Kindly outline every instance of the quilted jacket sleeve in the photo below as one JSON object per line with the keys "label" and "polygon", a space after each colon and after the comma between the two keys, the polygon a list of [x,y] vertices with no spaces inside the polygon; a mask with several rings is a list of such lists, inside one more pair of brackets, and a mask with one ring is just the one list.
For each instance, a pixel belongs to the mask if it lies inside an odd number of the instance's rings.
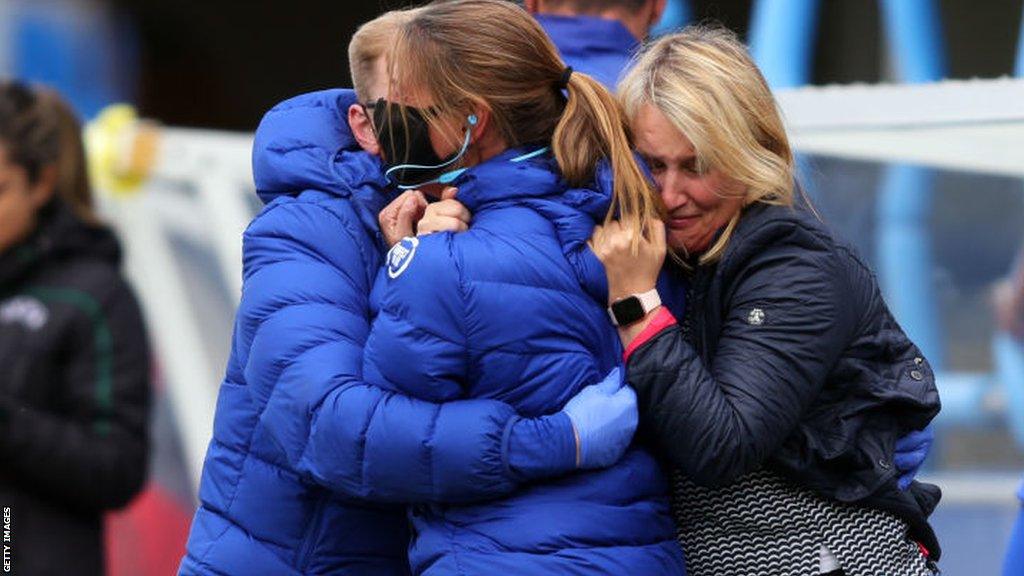
{"label": "quilted jacket sleeve", "polygon": [[[528,444],[543,443],[545,433],[566,434],[561,430],[516,426],[521,421],[509,405],[494,401],[470,400],[441,403],[422,401],[366,383],[362,375],[363,349],[369,329],[369,301],[375,250],[351,212],[315,203],[285,201],[270,207],[247,231],[244,244],[245,285],[236,327],[241,335],[240,358],[253,401],[261,408],[260,423],[297,472],[330,489],[367,500],[395,502],[460,501],[487,498],[507,494],[526,478],[507,465],[513,436]],[[425,445],[430,445],[432,457],[428,465],[418,465]],[[552,467],[540,466],[539,475],[560,473]]]}
{"label": "quilted jacket sleeve", "polygon": [[712,364],[707,363],[691,346],[674,323],[633,351],[628,361],[628,380],[637,389],[641,418],[665,455],[695,481],[705,485],[724,485],[759,467],[793,430],[825,382],[827,374],[844,349],[855,326],[850,295],[832,250],[812,234],[795,228],[780,238],[763,239],[767,244],[750,258],[732,284],[733,290],[726,302],[722,331]]}

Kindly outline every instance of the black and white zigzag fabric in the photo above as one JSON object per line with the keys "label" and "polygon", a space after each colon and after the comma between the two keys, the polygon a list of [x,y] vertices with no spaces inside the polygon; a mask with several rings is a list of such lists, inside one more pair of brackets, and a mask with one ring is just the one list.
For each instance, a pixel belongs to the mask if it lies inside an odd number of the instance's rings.
{"label": "black and white zigzag fabric", "polygon": [[746,476],[728,487],[716,489],[700,487],[678,472],[674,473],[673,505],[679,540],[685,552],[689,576],[817,576],[820,572],[820,550],[823,545],[833,554],[847,576],[933,576],[916,543],[908,538],[906,525],[896,517],[881,511],[857,507],[827,500],[808,490],[794,486],[771,472],[763,469]]}

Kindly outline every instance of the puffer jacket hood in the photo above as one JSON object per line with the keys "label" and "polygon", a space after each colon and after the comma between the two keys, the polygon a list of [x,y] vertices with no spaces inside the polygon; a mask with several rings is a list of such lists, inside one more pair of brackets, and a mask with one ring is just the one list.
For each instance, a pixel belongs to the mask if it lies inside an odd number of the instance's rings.
{"label": "puffer jacket hood", "polygon": [[[594,218],[603,215],[611,202],[612,178],[606,162],[602,162],[594,187],[578,189],[570,188],[559,175],[556,161],[548,149],[511,148],[482,163],[468,169],[452,184],[459,189],[458,200],[472,212],[509,202],[523,201],[528,203],[530,199],[546,199],[551,201],[553,219],[561,220],[567,217],[577,220],[586,228],[593,228]],[[502,182],[501,186],[494,186],[495,181]]]}
{"label": "puffer jacket hood", "polygon": [[639,50],[640,43],[621,22],[616,20],[590,16],[573,16],[537,15],[536,18],[557,47],[564,62],[578,71],[590,75],[603,84],[611,91],[615,91],[616,85],[627,68],[634,54]]}
{"label": "puffer jacket hood", "polygon": [[368,207],[368,213],[360,216],[370,228],[376,228],[376,214],[395,196],[381,192],[388,189],[380,159],[363,151],[349,128],[347,117],[348,107],[358,102],[353,90],[346,89],[331,89],[300,95],[278,104],[265,115],[255,133],[252,157],[253,175],[258,195],[266,205],[279,197],[294,195],[305,190],[316,190],[340,197],[354,197]]}

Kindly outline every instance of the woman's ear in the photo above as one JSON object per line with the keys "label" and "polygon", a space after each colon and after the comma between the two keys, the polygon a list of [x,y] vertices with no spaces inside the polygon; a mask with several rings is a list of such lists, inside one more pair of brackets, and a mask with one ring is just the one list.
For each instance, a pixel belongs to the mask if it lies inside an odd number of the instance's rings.
{"label": "woman's ear", "polygon": [[476,143],[489,136],[489,130],[491,127],[492,114],[489,108],[482,106],[476,106],[474,112],[467,119],[467,127],[470,131],[472,143]]}
{"label": "woman's ear", "polygon": [[352,104],[348,109],[348,120],[349,126],[356,140],[362,149],[367,152],[374,155],[380,155],[381,149],[374,128],[372,119],[368,116],[366,108],[362,105],[358,104]]}
{"label": "woman's ear", "polygon": [[471,150],[479,162],[494,156],[500,153],[507,148],[507,144],[495,120],[494,113],[488,108],[484,106],[476,106],[473,115],[476,119],[476,123],[468,122],[471,136]]}
{"label": "woman's ear", "polygon": [[55,163],[42,168],[39,174],[37,181],[29,187],[29,199],[34,209],[39,209],[48,203],[53,197],[56,189],[58,176],[58,169]]}

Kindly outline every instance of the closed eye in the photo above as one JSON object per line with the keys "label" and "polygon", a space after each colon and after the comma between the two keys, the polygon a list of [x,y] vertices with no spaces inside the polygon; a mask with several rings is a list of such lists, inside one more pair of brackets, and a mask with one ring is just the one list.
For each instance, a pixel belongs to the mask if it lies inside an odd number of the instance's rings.
{"label": "closed eye", "polygon": [[645,162],[648,166],[652,173],[658,173],[664,171],[666,167],[664,162],[657,159],[645,156],[643,158]]}
{"label": "closed eye", "polygon": [[703,176],[707,171],[705,167],[701,165],[696,156],[694,156],[680,163],[680,169],[689,174],[696,176]]}

